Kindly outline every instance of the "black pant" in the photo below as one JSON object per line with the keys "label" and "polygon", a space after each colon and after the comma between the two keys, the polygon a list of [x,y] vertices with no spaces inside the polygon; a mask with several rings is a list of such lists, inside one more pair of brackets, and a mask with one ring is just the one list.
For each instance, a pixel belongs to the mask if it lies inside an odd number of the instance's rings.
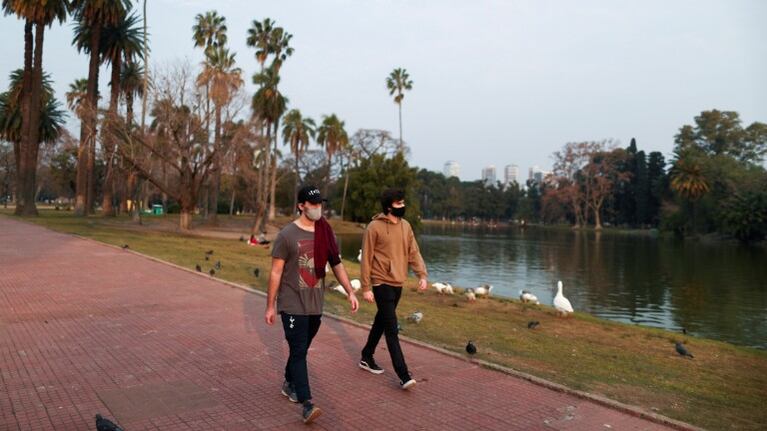
{"label": "black pant", "polygon": [[285,370],[285,380],[294,386],[299,403],[312,399],[308,380],[307,353],[312,341],[319,329],[321,322],[321,315],[298,315],[288,314],[283,312],[281,314],[285,337],[289,345],[289,355]]}
{"label": "black pant", "polygon": [[386,284],[372,287],[376,303],[378,309],[366,344],[362,351],[362,358],[372,358],[378,343],[382,335],[385,334],[387,347],[389,351],[394,369],[401,381],[408,381],[410,377],[399,342],[398,333],[396,310],[402,291],[402,287],[391,286]]}

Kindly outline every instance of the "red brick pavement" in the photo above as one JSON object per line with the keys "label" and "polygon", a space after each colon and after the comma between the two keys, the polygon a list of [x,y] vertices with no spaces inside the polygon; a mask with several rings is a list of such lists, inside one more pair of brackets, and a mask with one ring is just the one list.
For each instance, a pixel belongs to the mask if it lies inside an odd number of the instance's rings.
{"label": "red brick pavement", "polygon": [[[0,430],[93,430],[95,412],[117,420],[127,430],[186,430],[307,429],[299,420],[300,408],[279,394],[287,348],[280,326],[268,327],[262,321],[265,299],[197,274],[187,272],[123,251],[0,216]],[[398,388],[386,353],[380,347],[379,361],[388,371],[377,377],[355,367],[367,333],[363,329],[326,317],[309,355],[311,384],[315,402],[326,412],[310,429],[366,429],[511,430],[516,429],[653,430],[665,427],[580,398],[562,393],[406,342],[404,349],[413,375],[421,382],[409,393]]]}

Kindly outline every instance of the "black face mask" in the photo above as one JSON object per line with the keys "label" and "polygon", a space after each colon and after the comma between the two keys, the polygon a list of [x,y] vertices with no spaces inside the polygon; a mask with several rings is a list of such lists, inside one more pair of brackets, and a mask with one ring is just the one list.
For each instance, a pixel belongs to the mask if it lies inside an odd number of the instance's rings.
{"label": "black face mask", "polygon": [[391,208],[391,209],[390,213],[394,216],[400,218],[402,218],[405,214],[406,207],[402,206],[404,207],[396,208]]}

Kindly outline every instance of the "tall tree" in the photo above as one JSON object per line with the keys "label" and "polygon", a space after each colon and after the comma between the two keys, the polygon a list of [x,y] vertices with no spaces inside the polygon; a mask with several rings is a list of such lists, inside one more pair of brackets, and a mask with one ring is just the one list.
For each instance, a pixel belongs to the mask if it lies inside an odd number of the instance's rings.
{"label": "tall tree", "polygon": [[[139,17],[135,14],[121,16],[116,22],[109,23],[103,26],[99,43],[101,62],[110,64],[111,69],[109,106],[104,122],[105,126],[117,121],[122,121],[118,116],[118,106],[121,92],[121,77],[124,62],[130,64],[137,58],[143,56],[143,45],[139,23]],[[105,133],[102,142],[105,171],[103,189],[102,211],[105,216],[115,216],[113,198],[114,194],[115,162],[115,144],[111,139],[111,134]],[[92,27],[85,25],[80,22],[75,28],[75,39],[79,49],[86,53],[90,52],[90,47]]]}
{"label": "tall tree", "polygon": [[283,128],[282,130],[284,143],[288,145],[294,158],[295,174],[295,181],[293,207],[294,213],[297,203],[297,191],[301,182],[301,177],[299,168],[301,157],[309,146],[311,141],[315,136],[315,131],[316,125],[313,119],[303,116],[299,110],[293,109],[286,114],[284,118]]}
{"label": "tall tree", "polygon": [[324,187],[324,192],[327,197],[328,186],[330,182],[332,162],[332,158],[336,152],[343,149],[348,146],[349,142],[348,136],[345,127],[345,123],[338,118],[335,113],[328,116],[324,116],[321,124],[318,129],[317,143],[324,148],[327,155],[326,179]]}
{"label": "tall tree", "polygon": [[[225,17],[218,15],[217,11],[213,10],[205,13],[196,15],[194,24],[192,28],[193,34],[194,46],[202,48],[206,59],[203,63],[203,72],[196,81],[205,89],[205,125],[210,137],[211,98],[210,93],[210,80],[201,78],[206,71],[210,74],[210,65],[208,60],[210,55],[217,56],[216,51],[226,45],[227,39],[227,29]],[[210,190],[217,185],[209,184],[205,187],[203,208],[205,218],[212,217],[211,222],[216,223],[216,214],[217,196],[218,190]],[[209,151],[210,143],[204,147],[205,155]],[[217,169],[217,161],[213,160],[213,170]],[[217,183],[214,172],[213,183]],[[213,215],[209,213],[212,207]]]}
{"label": "tall tree", "polygon": [[408,91],[412,89],[413,83],[405,69],[401,68],[397,68],[392,71],[386,80],[386,85],[390,95],[393,95],[395,103],[397,103],[399,112],[399,137],[400,147],[404,146],[402,127],[402,102],[404,98],[404,91]]}
{"label": "tall tree", "polygon": [[650,187],[650,196],[648,206],[648,211],[651,225],[657,226],[660,220],[660,212],[661,204],[666,194],[667,186],[667,178],[665,170],[665,161],[662,153],[656,151],[649,153],[647,171],[649,187]]}
{"label": "tall tree", "polygon": [[74,13],[79,26],[89,28],[90,41],[86,42],[75,38],[73,43],[81,52],[87,50],[89,56],[88,89],[81,130],[80,145],[85,147],[85,152],[82,147],[78,152],[78,164],[77,187],[75,210],[75,215],[86,215],[92,212],[93,203],[95,199],[95,169],[99,67],[102,61],[100,44],[102,39],[102,32],[104,27],[117,25],[127,14],[131,7],[131,2],[127,0],[73,0]]}
{"label": "tall tree", "polygon": [[[70,9],[70,2],[66,0],[2,0],[2,9],[7,14],[14,14],[20,19],[25,20],[25,29],[24,62],[21,94],[22,98],[21,107],[22,121],[21,138],[18,146],[17,199],[15,214],[38,215],[35,203],[37,163],[39,151],[40,114],[48,107],[41,102],[43,90],[43,59],[44,31],[46,26],[50,27],[55,21],[64,22]],[[34,37],[32,34],[34,25]]]}
{"label": "tall tree", "polygon": [[255,57],[263,73],[268,56],[274,53],[274,40],[275,22],[269,18],[265,18],[262,22],[254,20],[247,32],[248,35],[246,41],[247,46],[251,47],[256,49]]}
{"label": "tall tree", "polygon": [[209,97],[214,103],[214,149],[216,149],[216,155],[213,160],[211,180],[211,194],[209,203],[212,211],[208,215],[209,222],[215,224],[217,219],[218,196],[220,187],[221,169],[221,161],[225,154],[222,150],[221,134],[222,130],[222,109],[230,102],[233,95],[243,83],[241,76],[241,70],[235,66],[235,55],[223,46],[219,46],[206,52],[206,60],[203,64],[203,70],[197,79],[197,84],[209,90]]}
{"label": "tall tree", "polygon": [[126,61],[123,66],[120,78],[120,85],[121,91],[125,98],[126,114],[126,125],[131,126],[134,122],[134,98],[137,96],[143,96],[143,79],[144,69],[142,65],[134,61]]}

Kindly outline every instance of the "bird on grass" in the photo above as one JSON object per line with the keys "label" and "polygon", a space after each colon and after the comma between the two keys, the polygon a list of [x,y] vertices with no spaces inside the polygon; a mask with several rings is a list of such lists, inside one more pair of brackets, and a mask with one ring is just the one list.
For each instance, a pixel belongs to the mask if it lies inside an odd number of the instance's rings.
{"label": "bird on grass", "polygon": [[417,324],[419,324],[423,318],[423,313],[419,311],[417,311],[408,316],[408,320],[413,322]]}
{"label": "bird on grass", "polygon": [[570,302],[563,294],[563,283],[560,281],[558,281],[557,286],[557,293],[553,300],[553,305],[557,311],[558,315],[565,317],[570,313],[574,312],[573,308]]}
{"label": "bird on grass", "polygon": [[216,272],[215,269],[211,268],[209,271],[210,276],[214,276]]}
{"label": "bird on grass", "polygon": [[352,279],[350,282],[351,287],[352,287],[355,292],[361,289],[361,283],[359,279]]}
{"label": "bird on grass", "polygon": [[471,340],[469,340],[465,348],[465,349],[468,354],[472,355],[476,354],[477,350],[476,346],[475,346]]}
{"label": "bird on grass", "polygon": [[485,284],[481,286],[474,289],[475,296],[476,295],[488,297],[489,297],[493,288],[493,286],[488,284]]}
{"label": "bird on grass", "polygon": [[520,301],[524,303],[532,303],[538,305],[540,304],[537,297],[529,291],[527,290],[522,290],[520,293]]}
{"label": "bird on grass", "polygon": [[686,348],[681,342],[676,342],[675,345],[675,349],[677,353],[681,356],[685,357],[694,358],[694,357]]}
{"label": "bird on grass", "polygon": [[687,335],[687,329],[683,327],[684,328],[681,328],[682,333],[685,335]]}
{"label": "bird on grass", "polygon": [[123,244],[121,247],[123,250],[128,249],[129,249],[129,245],[127,244]]}
{"label": "bird on grass", "polygon": [[528,329],[536,329],[540,324],[540,322],[538,321],[529,321],[527,325]]}
{"label": "bird on grass", "polygon": [[206,253],[204,254],[209,256],[214,254],[214,251],[213,250],[209,250],[205,252]]}
{"label": "bird on grass", "polygon": [[471,288],[466,290],[465,294],[469,302],[475,302],[476,300],[476,295],[473,288],[472,290]]}
{"label": "bird on grass", "polygon": [[198,264],[196,264],[195,268],[197,272],[202,272],[202,269],[200,265]]}
{"label": "bird on grass", "polygon": [[259,268],[255,268],[253,271],[253,275],[257,278],[258,278],[260,274],[260,270]]}
{"label": "bird on grass", "polygon": [[444,294],[453,295],[454,291],[452,285],[449,283],[434,282],[432,285],[437,291],[440,294]]}
{"label": "bird on grass", "polygon": [[122,428],[110,420],[103,417],[99,414],[95,414],[96,427],[97,431],[124,431]]}
{"label": "bird on grass", "polygon": [[216,270],[220,271],[221,269],[221,262],[219,261],[217,261],[214,266]]}
{"label": "bird on grass", "polygon": [[205,255],[204,259],[206,260],[204,261],[209,261],[209,256],[207,255]]}
{"label": "bird on grass", "polygon": [[239,239],[240,242],[244,242],[245,240],[244,236],[240,236]]}
{"label": "bird on grass", "polygon": [[362,251],[363,250],[359,249],[359,252],[357,256],[357,261],[360,262],[362,261]]}

